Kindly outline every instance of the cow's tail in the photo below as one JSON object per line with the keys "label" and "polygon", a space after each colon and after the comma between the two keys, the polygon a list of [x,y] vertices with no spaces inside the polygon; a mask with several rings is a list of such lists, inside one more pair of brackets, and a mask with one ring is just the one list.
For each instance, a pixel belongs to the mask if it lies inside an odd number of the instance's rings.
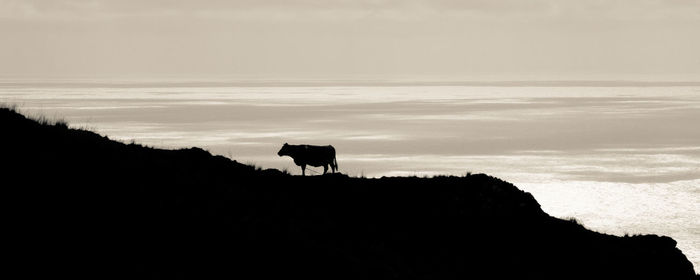
{"label": "cow's tail", "polygon": [[339,172],[338,168],[338,164],[335,155],[333,161],[334,163],[335,171]]}

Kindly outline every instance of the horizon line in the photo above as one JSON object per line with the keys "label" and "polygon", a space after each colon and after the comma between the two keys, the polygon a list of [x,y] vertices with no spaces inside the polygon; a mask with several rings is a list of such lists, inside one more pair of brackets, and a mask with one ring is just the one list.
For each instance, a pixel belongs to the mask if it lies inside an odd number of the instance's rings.
{"label": "horizon line", "polygon": [[630,79],[588,80],[565,79],[559,80],[445,80],[371,79],[241,79],[179,79],[175,78],[167,79],[72,79],[68,78],[44,79],[12,79],[0,78],[0,87],[22,87],[26,86],[49,87],[155,87],[167,86],[188,87],[279,87],[348,86],[463,86],[514,87],[657,87],[680,86],[700,86],[700,80],[695,81],[689,80],[671,80],[647,81]]}

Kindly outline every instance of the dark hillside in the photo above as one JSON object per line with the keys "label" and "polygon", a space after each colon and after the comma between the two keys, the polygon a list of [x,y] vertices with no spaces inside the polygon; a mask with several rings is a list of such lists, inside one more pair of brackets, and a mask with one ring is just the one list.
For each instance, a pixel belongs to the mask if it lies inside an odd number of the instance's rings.
{"label": "dark hillside", "polygon": [[338,174],[308,177],[290,176],[276,170],[260,170],[199,149],[164,150],[117,142],[88,131],[70,129],[64,125],[42,124],[8,109],[0,109],[0,141],[1,169],[7,252],[12,258],[4,264],[32,279],[38,276],[106,278],[187,278],[200,279],[223,278],[283,278],[364,279],[373,278],[418,279],[697,279],[691,264],[677,248],[674,239],[652,235],[620,237],[592,232],[573,222],[554,218],[544,213],[531,195],[506,182],[483,174],[461,177],[361,179]]}

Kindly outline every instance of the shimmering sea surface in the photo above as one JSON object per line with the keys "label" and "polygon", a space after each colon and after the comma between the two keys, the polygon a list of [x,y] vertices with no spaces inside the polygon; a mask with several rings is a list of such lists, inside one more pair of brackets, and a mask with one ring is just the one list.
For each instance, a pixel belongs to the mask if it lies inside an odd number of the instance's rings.
{"label": "shimmering sea surface", "polygon": [[[443,174],[485,173],[504,179],[533,194],[546,212],[557,217],[574,217],[590,229],[613,234],[655,234],[672,236],[698,270],[700,266],[700,87],[688,86],[657,87],[651,86],[640,87],[390,86],[262,86],[155,84],[52,84],[0,83],[0,102],[17,105],[22,113],[66,119],[72,127],[87,128],[115,139],[166,148],[197,146],[242,162],[268,168],[285,169],[295,174],[301,173],[289,158],[280,158],[275,154],[283,143],[332,144],[337,149],[340,171],[355,176],[429,176]],[[311,173],[323,171],[316,167]]]}

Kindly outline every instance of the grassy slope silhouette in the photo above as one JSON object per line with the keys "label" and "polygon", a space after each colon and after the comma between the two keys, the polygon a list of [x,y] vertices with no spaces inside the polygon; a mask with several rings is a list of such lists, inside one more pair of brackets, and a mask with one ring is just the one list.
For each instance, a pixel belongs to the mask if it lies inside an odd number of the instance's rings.
{"label": "grassy slope silhouette", "polygon": [[308,177],[291,176],[277,170],[260,170],[199,149],[164,150],[117,142],[89,131],[71,129],[63,123],[39,122],[27,118],[11,109],[0,109],[2,171],[4,201],[9,213],[6,228],[12,259],[7,265],[21,271],[29,278],[48,275],[71,275],[75,277],[186,278],[244,277],[248,278],[293,277],[336,279],[395,278],[400,279],[516,278],[521,279],[696,279],[692,265],[676,247],[673,238],[650,235],[620,237],[593,232],[572,221],[557,219],[545,214],[531,195],[502,180],[482,174],[459,177],[416,178],[406,177],[372,179],[354,178],[339,174]]}

